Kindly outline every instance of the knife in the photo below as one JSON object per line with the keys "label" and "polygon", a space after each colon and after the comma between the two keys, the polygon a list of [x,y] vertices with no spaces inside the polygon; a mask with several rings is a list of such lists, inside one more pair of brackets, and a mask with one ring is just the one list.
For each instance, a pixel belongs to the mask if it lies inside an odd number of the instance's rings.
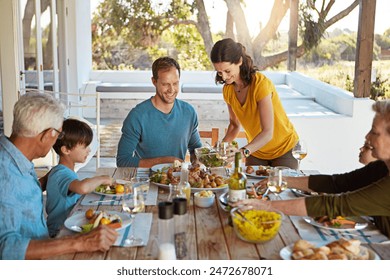
{"label": "knife", "polygon": [[87,202],[90,204],[97,204],[101,203],[102,204],[114,202],[119,202],[122,200],[117,200],[113,199],[115,200],[91,200]]}

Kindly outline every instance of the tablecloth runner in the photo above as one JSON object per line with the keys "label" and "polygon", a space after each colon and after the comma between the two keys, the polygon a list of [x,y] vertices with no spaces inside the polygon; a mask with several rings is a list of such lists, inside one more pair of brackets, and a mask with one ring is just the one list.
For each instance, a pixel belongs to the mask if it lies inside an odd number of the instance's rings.
{"label": "tablecloth runner", "polygon": [[[389,240],[386,236],[381,233],[375,226],[369,223],[368,227],[362,230],[338,231],[337,230],[325,229],[312,225],[304,221],[303,217],[297,216],[290,216],[290,218],[302,238],[309,241],[319,241],[330,242],[341,238],[350,239],[357,239],[364,243],[379,243],[384,241]],[[281,199],[292,199],[297,197],[289,190],[288,190],[279,195]]]}
{"label": "tablecloth runner", "polygon": [[[114,242],[114,246],[129,247],[142,246],[146,246],[149,240],[152,221],[153,213],[139,213],[135,215],[135,219],[130,226],[126,228],[119,231],[119,235],[115,243]],[[131,238],[131,236],[135,236],[133,237],[142,239],[142,243],[138,244],[129,245],[125,240]]]}

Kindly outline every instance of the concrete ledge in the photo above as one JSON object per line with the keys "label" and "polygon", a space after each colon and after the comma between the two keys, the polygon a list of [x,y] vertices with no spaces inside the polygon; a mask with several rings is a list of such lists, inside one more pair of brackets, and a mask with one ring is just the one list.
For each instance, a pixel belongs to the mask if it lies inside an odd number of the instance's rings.
{"label": "concrete ledge", "polygon": [[121,92],[125,93],[138,92],[155,92],[155,87],[150,82],[148,83],[101,83],[96,86],[96,92]]}

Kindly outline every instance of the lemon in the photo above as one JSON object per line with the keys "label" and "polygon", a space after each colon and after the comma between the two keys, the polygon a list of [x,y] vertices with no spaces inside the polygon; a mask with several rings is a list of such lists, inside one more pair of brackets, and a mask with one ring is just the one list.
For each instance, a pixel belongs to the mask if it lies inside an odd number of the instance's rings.
{"label": "lemon", "polygon": [[112,223],[111,222],[111,220],[103,217],[100,221],[100,224],[105,225]]}
{"label": "lemon", "polygon": [[120,184],[118,184],[115,186],[115,190],[116,194],[120,194],[124,193],[124,185]]}

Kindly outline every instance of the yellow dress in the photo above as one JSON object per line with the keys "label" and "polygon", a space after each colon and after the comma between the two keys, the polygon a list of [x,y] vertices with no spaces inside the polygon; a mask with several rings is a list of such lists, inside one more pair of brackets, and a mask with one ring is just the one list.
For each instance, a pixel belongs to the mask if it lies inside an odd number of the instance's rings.
{"label": "yellow dress", "polygon": [[298,140],[298,136],[293,125],[287,116],[274,85],[268,78],[259,72],[257,72],[254,78],[249,86],[246,100],[242,107],[238,100],[235,93],[233,84],[224,86],[223,91],[223,96],[226,103],[230,105],[233,111],[239,120],[246,133],[248,143],[252,141],[262,130],[258,108],[258,102],[267,95],[272,94],[272,101],[274,113],[274,133],[271,141],[270,141],[260,149],[256,151],[252,151],[251,155],[260,159],[271,160],[280,157],[292,149]]}

